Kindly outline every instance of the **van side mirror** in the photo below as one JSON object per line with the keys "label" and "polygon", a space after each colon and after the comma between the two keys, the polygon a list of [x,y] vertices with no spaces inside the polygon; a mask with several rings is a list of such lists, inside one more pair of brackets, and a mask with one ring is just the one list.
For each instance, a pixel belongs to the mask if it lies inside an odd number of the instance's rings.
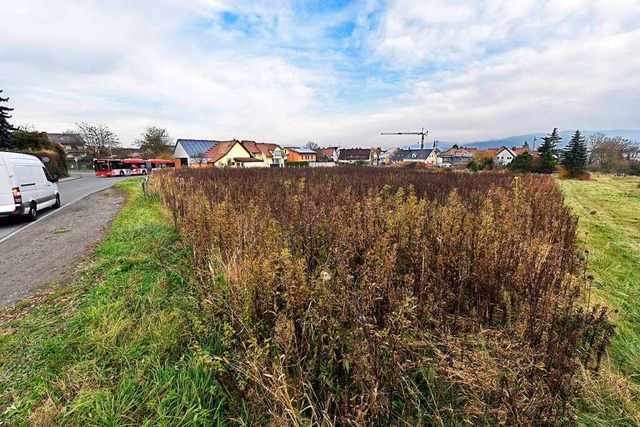
{"label": "van side mirror", "polygon": [[54,175],[56,174],[52,175],[52,182],[56,183],[59,180],[58,175]]}

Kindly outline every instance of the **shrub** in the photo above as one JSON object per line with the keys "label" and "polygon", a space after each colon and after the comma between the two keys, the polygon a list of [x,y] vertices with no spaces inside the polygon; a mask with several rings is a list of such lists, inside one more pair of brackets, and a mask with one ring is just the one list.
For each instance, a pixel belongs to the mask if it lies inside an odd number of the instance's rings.
{"label": "shrub", "polygon": [[524,152],[516,156],[513,160],[507,167],[510,171],[515,172],[529,172],[533,170],[534,159],[532,155],[528,152]]}
{"label": "shrub", "polygon": [[149,184],[163,196],[186,245],[191,247],[203,310],[209,315],[208,329],[223,337],[227,357],[218,361],[225,368],[218,373],[236,399],[237,416],[256,424],[321,423],[346,425],[451,424],[561,425],[572,421],[572,401],[579,386],[576,374],[581,365],[595,370],[613,332],[606,308],[583,306],[580,297],[585,284],[576,278],[584,270],[576,243],[577,219],[563,203],[563,194],[552,178],[540,176],[511,177],[505,174],[435,174],[417,170],[342,168],[334,170],[287,169],[283,170],[178,170],[153,175]]}
{"label": "shrub", "polygon": [[[41,161],[42,159],[45,166],[50,173],[59,177],[63,177],[68,176],[66,161],[66,154],[61,158],[59,151],[47,150],[42,150],[40,151],[21,151],[25,154],[29,154],[38,157]],[[62,151],[65,150],[61,147]],[[43,160],[47,160],[46,162]]]}
{"label": "shrub", "polygon": [[309,162],[307,161],[285,161],[284,165],[287,167],[307,167],[309,166]]}

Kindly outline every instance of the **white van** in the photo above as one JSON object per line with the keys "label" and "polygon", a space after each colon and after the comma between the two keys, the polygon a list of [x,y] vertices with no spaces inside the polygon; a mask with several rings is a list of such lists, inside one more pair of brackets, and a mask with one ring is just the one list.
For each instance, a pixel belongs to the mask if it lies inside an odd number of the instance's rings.
{"label": "white van", "polygon": [[26,215],[28,220],[35,221],[41,209],[49,207],[60,208],[60,196],[56,183],[58,179],[50,175],[41,161],[35,156],[23,154],[6,152],[0,152],[0,216]]}

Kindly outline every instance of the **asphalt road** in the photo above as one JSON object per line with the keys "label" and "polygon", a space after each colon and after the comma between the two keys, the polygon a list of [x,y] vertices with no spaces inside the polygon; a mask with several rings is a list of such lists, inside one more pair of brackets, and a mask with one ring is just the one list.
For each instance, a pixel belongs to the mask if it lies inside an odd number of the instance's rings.
{"label": "asphalt road", "polygon": [[[59,182],[58,186],[61,197],[62,206],[68,205],[78,201],[93,193],[110,187],[116,183],[125,179],[129,179],[129,177],[122,178],[118,177],[97,177],[92,173],[72,173],[70,178],[78,178],[63,182]],[[24,218],[0,218],[0,243],[13,233],[29,224]],[[46,209],[38,212],[39,217],[36,223],[41,221],[47,216],[53,214],[59,210],[50,209]]]}
{"label": "asphalt road", "polygon": [[[112,188],[108,188],[90,195],[77,203],[69,204],[43,219],[39,219],[23,229],[0,244],[0,320],[0,336],[2,328],[2,308],[11,305],[35,294],[36,299],[45,294],[52,288],[72,283],[78,269],[92,252],[93,248],[102,241],[104,234],[108,231],[109,225],[120,209],[124,201],[123,192]],[[27,300],[25,305],[32,305]]]}

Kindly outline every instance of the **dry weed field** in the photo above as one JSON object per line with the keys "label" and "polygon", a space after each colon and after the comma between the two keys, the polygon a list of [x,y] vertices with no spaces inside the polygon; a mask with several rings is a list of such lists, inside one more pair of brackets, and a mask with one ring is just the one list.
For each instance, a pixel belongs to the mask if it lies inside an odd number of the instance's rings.
{"label": "dry weed field", "polygon": [[155,174],[150,181],[151,189],[161,194],[184,245],[191,252],[189,278],[195,282],[204,323],[193,326],[205,336],[214,337],[223,357],[202,351],[201,357],[233,396],[232,417],[258,424],[421,425],[560,425],[573,423],[581,369],[596,371],[613,333],[607,309],[593,304],[584,250],[577,240],[577,217],[571,213],[555,180],[542,176],[513,177],[503,174],[431,173],[422,171],[355,168],[315,170],[293,168],[284,170],[195,169]]}

